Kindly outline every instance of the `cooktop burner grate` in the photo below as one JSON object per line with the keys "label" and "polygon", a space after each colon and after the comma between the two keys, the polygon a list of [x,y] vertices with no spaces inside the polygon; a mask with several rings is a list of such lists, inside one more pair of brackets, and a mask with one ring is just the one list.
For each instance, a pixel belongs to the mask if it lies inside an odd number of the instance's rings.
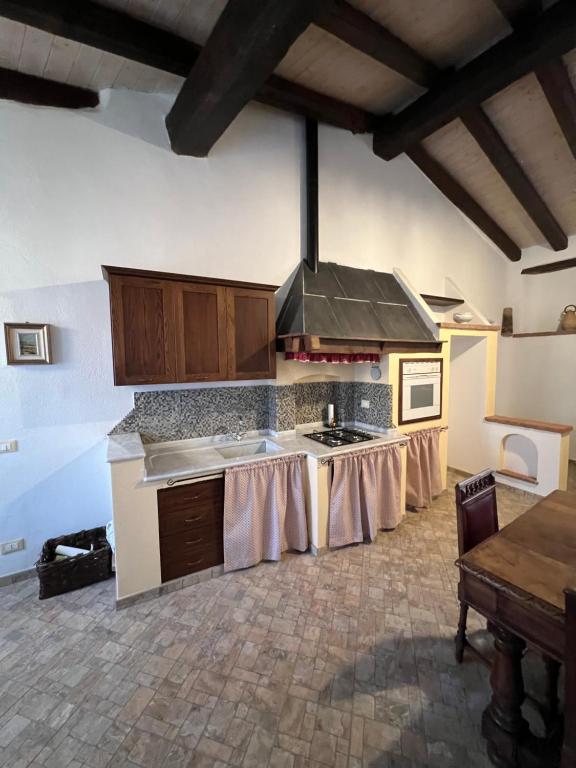
{"label": "cooktop burner grate", "polygon": [[374,439],[374,437],[368,433],[359,430],[342,428],[306,434],[305,436],[320,443],[329,447],[335,447],[367,441]]}

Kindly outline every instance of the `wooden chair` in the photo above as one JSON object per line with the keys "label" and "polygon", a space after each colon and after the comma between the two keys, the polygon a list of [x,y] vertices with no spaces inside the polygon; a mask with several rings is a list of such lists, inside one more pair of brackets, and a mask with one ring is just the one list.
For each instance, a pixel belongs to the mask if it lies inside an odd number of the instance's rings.
{"label": "wooden chair", "polygon": [[[496,494],[496,483],[492,470],[487,470],[456,484],[455,488],[459,555],[461,557],[468,551],[499,530]],[[455,640],[456,647],[455,652],[458,663],[462,663],[464,648],[469,644],[466,637],[466,629],[468,610],[468,605],[460,599],[460,614],[457,633]]]}
{"label": "wooden chair", "polygon": [[569,589],[565,591],[566,619],[565,658],[565,694],[564,717],[564,740],[562,752],[561,768],[576,768],[576,589]]}

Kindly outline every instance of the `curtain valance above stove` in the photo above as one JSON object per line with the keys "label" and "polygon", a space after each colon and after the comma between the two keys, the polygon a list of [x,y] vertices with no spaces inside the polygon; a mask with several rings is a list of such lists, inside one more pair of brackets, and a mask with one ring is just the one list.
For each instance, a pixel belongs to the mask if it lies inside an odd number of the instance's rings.
{"label": "curtain valance above stove", "polygon": [[323,353],[303,352],[285,352],[285,360],[295,360],[301,362],[324,363],[344,364],[359,363],[369,363],[376,364],[380,363],[380,355],[372,353],[355,353],[351,354],[341,353]]}

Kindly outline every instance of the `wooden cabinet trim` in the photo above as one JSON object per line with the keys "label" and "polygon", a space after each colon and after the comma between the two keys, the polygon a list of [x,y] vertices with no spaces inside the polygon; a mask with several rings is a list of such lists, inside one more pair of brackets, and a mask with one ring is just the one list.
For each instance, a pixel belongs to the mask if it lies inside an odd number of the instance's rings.
{"label": "wooden cabinet trim", "polygon": [[265,291],[275,292],[280,287],[275,285],[247,282],[190,275],[157,271],[102,265],[101,269],[105,280],[109,281],[109,276],[122,276],[153,279],[158,280],[167,281],[190,282],[200,284],[218,285],[226,287],[232,287],[254,289]]}

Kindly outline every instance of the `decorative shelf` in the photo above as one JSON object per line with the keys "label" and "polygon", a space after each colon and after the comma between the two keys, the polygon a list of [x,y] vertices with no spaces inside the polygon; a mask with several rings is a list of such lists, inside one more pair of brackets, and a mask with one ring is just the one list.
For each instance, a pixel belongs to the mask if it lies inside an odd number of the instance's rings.
{"label": "decorative shelf", "polygon": [[526,419],[496,415],[485,417],[484,421],[491,423],[496,423],[500,424],[544,431],[561,434],[569,434],[574,428],[570,425],[546,422],[530,419]]}
{"label": "decorative shelf", "polygon": [[463,331],[501,331],[501,325],[493,325],[479,324],[467,323],[445,322],[436,323],[439,328],[448,329],[457,329]]}
{"label": "decorative shelf", "polygon": [[576,258],[567,259],[537,266],[523,269],[521,274],[526,275],[544,274],[576,267]]}
{"label": "decorative shelf", "polygon": [[434,306],[442,307],[455,306],[463,304],[464,300],[459,298],[455,298],[439,296],[428,294],[422,293],[421,296],[429,305]]}
{"label": "decorative shelf", "polygon": [[576,331],[549,331],[547,332],[539,332],[521,333],[517,333],[511,334],[515,338],[541,337],[553,336],[572,335],[576,335]]}
{"label": "decorative shelf", "polygon": [[533,476],[507,469],[500,469],[496,470],[496,474],[502,475],[536,485],[538,482],[537,478]]}

